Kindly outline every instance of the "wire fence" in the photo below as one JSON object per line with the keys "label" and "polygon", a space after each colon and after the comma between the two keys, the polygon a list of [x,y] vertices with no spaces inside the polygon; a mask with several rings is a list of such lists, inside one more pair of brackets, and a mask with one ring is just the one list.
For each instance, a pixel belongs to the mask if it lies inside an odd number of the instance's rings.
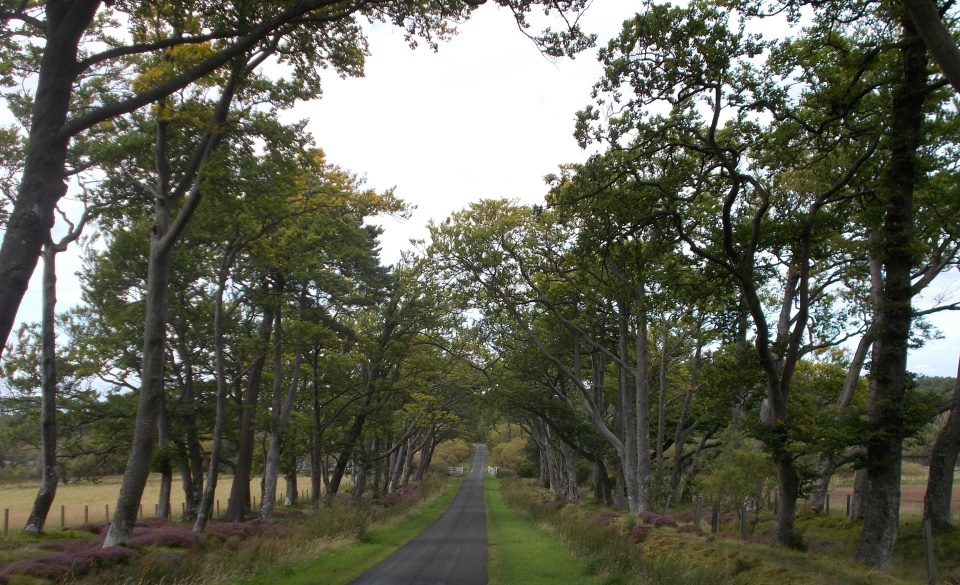
{"label": "wire fence", "polygon": [[[64,505],[54,505],[49,512],[45,526],[47,530],[58,528],[63,530],[87,524],[109,523],[112,519],[113,506],[109,504],[75,504],[70,506]],[[20,530],[26,524],[30,513],[29,509],[13,509],[4,507],[2,511],[2,536],[8,536],[11,530]],[[147,505],[141,504],[138,513],[138,520],[160,517],[158,504]],[[186,515],[186,504],[182,501],[171,502],[171,521],[182,521]],[[219,520],[226,511],[226,501],[221,507],[221,499],[216,499],[212,511],[212,519]],[[258,497],[252,496],[250,509],[255,510],[261,502]],[[309,501],[309,490],[301,490],[299,496],[301,501]],[[277,498],[277,506],[283,505],[285,501],[285,494]]]}

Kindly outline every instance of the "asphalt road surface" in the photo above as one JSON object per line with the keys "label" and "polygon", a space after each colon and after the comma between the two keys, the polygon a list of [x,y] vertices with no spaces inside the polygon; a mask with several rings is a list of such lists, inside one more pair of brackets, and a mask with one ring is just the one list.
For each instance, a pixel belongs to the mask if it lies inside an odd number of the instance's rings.
{"label": "asphalt road surface", "polygon": [[472,466],[447,510],[430,526],[419,535],[356,580],[352,581],[350,585],[487,585],[487,546],[486,523],[483,489],[486,450],[484,445],[478,445]]}

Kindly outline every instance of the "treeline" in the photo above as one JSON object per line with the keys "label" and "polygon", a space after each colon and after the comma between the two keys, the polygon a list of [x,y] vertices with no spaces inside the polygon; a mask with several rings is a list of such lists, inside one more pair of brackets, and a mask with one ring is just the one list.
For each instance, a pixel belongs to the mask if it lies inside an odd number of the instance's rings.
{"label": "treeline", "polygon": [[718,1],[646,6],[598,53],[605,72],[592,91],[596,101],[577,114],[576,137],[599,151],[585,163],[568,165],[551,178],[545,206],[524,206],[505,200],[483,200],[432,228],[431,265],[473,299],[491,346],[502,356],[503,377],[495,393],[503,410],[526,428],[542,453],[552,488],[565,498],[575,496],[577,460],[593,463],[595,497],[640,512],[690,494],[704,455],[728,429],[762,444],[776,475],[779,502],[774,541],[783,547],[795,543],[794,520],[801,495],[819,510],[832,473],[843,465],[860,469],[859,512],[864,519],[857,560],[888,569],[898,530],[902,450],[906,442],[939,413],[950,411],[933,446],[925,514],[937,527],[949,523],[950,489],[960,441],[960,388],[945,393],[922,392],[906,368],[907,353],[932,333],[925,316],[958,307],[953,297],[928,306],[915,302],[922,295],[939,299],[937,277],[958,266],[957,98],[932,61],[914,23],[899,2],[821,2],[811,11],[797,3]]}

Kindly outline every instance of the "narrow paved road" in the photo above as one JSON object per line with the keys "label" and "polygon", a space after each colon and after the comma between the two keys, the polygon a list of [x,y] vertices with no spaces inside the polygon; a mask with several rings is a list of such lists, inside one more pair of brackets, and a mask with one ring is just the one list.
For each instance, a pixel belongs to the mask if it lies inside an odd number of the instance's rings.
{"label": "narrow paved road", "polygon": [[484,445],[477,445],[472,467],[447,510],[426,530],[356,580],[352,581],[350,585],[486,585],[487,540],[483,487],[486,449]]}

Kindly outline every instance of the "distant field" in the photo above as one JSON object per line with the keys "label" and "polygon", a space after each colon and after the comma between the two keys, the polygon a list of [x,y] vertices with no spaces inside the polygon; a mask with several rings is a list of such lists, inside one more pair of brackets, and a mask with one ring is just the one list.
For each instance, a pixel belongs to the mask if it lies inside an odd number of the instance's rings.
{"label": "distant field", "polygon": [[[923,510],[923,501],[926,490],[926,483],[904,483],[901,487],[901,516],[922,516]],[[846,497],[853,494],[853,486],[840,486],[830,489],[831,499],[831,513],[844,513],[846,505]],[[954,486],[951,507],[953,518],[960,518],[960,482],[955,481]]]}
{"label": "distant field", "polygon": [[[112,515],[119,491],[121,476],[105,478],[98,484],[62,485],[58,487],[55,501],[47,520],[47,529],[59,528],[61,524],[61,505],[63,508],[63,525],[74,526],[86,522],[104,522],[108,515]],[[38,484],[19,482],[15,484],[0,485],[0,513],[9,510],[9,530],[20,530],[25,524],[38,489]],[[159,475],[153,474],[148,481],[142,500],[142,512],[145,517],[154,517],[159,493]],[[178,475],[174,475],[171,504],[174,518],[179,518],[185,499]],[[216,497],[220,504],[220,513],[225,512],[233,476],[221,476],[218,480]],[[301,497],[309,497],[309,476],[297,478]],[[260,480],[258,476],[250,483],[250,492],[256,496],[259,506]],[[278,483],[278,494],[285,494],[285,483],[282,477]],[[216,503],[213,518],[217,517]]]}

